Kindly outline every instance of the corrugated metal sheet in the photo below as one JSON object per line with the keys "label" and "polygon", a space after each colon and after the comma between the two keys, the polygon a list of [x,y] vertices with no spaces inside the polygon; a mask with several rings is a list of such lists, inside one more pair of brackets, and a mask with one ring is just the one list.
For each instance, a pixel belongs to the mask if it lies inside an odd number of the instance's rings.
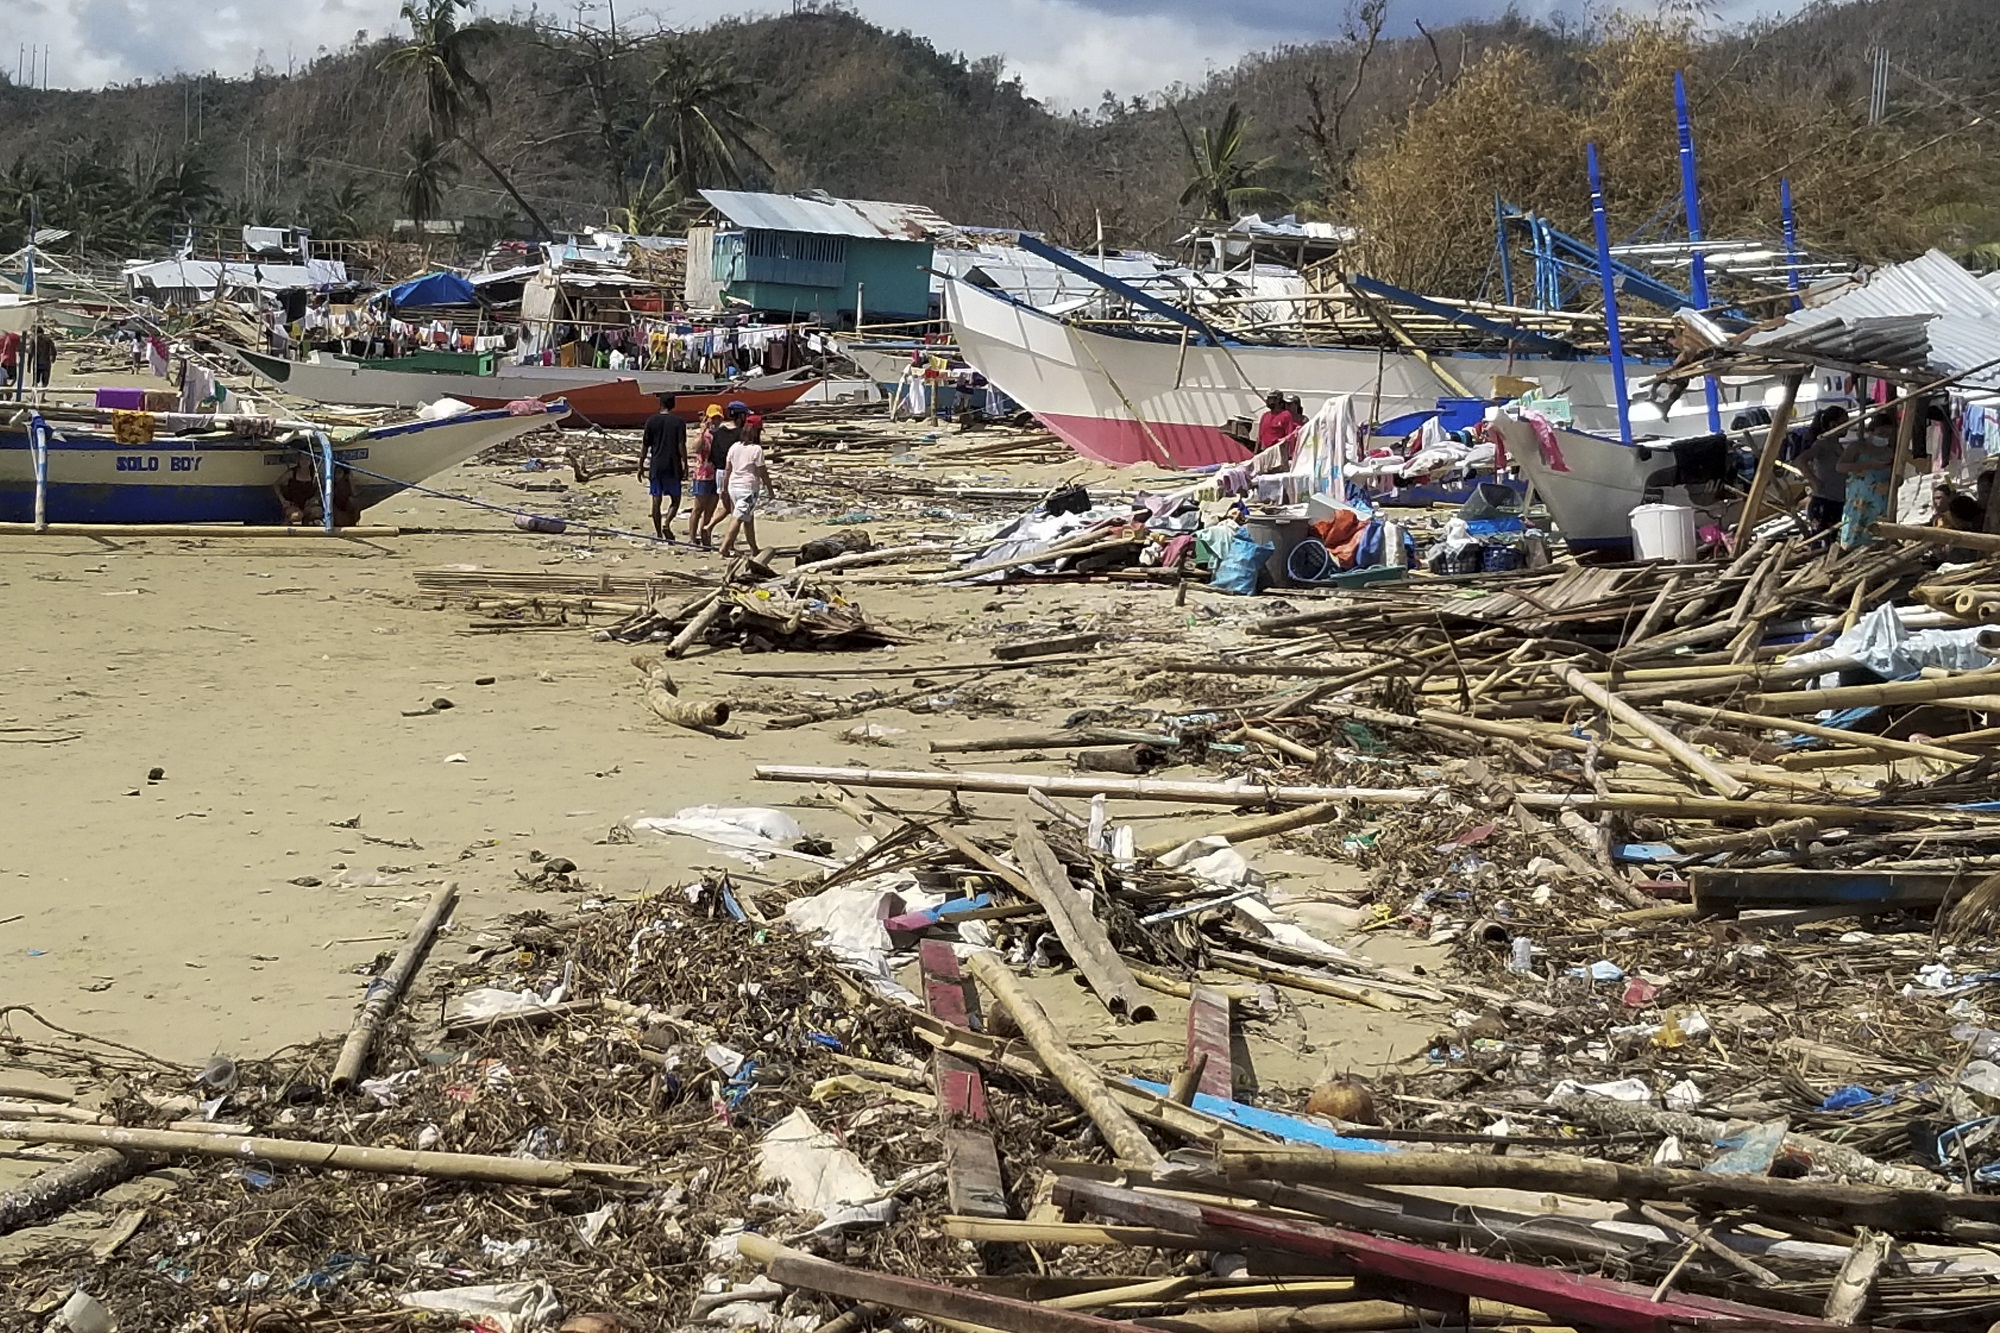
{"label": "corrugated metal sheet", "polygon": [[922,243],[956,236],[955,227],[942,217],[924,206],[874,201],[839,199],[821,194],[793,195],[713,190],[701,190],[702,197],[734,226],[750,230],[783,231],[864,239],[882,239]]}
{"label": "corrugated metal sheet", "polygon": [[[1943,375],[1959,375],[2000,360],[2000,294],[1941,252],[1934,250],[1917,259],[1876,270],[1862,282],[1815,295],[1814,304],[1744,338],[1741,347],[1792,358],[1913,371],[1927,369]],[[2000,386],[2000,365],[1973,374],[1966,383],[1985,388]]]}

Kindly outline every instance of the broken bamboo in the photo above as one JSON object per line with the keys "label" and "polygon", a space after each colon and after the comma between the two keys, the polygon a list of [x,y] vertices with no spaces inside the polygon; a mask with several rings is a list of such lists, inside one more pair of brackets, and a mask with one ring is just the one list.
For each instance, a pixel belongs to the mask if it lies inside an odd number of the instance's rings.
{"label": "broken bamboo", "polygon": [[1166,1161],[1125,1110],[1113,1098],[1096,1068],[1074,1052],[1039,1005],[998,955],[982,951],[971,954],[966,961],[972,973],[1014,1019],[1026,1041],[1047,1068],[1097,1125],[1117,1158],[1158,1170]]}
{"label": "broken bamboo", "polygon": [[329,1088],[338,1091],[355,1086],[363,1077],[379,1025],[400,999],[457,899],[457,885],[449,882],[439,889],[407,936],[401,949],[383,972],[369,983],[358,1016],[341,1050],[329,1080]]}
{"label": "broken bamboo", "polygon": [[1720,769],[1716,764],[1655,720],[1597,683],[1589,680],[1575,667],[1564,664],[1555,666],[1555,673],[1571,690],[1644,735],[1724,797],[1732,799],[1746,795],[1750,789],[1748,785]]}

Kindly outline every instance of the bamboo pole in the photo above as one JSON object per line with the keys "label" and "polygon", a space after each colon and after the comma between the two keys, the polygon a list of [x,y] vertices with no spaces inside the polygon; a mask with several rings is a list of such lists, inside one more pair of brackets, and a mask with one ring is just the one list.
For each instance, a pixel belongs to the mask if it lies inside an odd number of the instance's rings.
{"label": "bamboo pole", "polygon": [[[1522,725],[1452,713],[1444,710],[1422,709],[1418,717],[1424,722],[1575,753],[1587,753],[1594,749],[1601,758],[1647,766],[1686,780],[1684,771],[1668,754],[1612,741],[1595,741],[1560,732],[1544,731]],[[1826,790],[1821,784],[1769,769],[1729,763],[1718,763],[1717,768],[1752,785],[1822,793]],[[1842,794],[1869,795],[1873,790],[1857,787]]]}
{"label": "bamboo pole", "polygon": [[1841,742],[1893,754],[1958,763],[1972,763],[1979,757],[1967,752],[1787,719],[1782,721],[1764,715],[1709,707],[1677,701],[1666,701],[1661,704],[1662,711],[1698,722],[1722,723],[1779,733],[1793,734]]}
{"label": "bamboo pole", "polygon": [[971,973],[1014,1018],[1027,1042],[1055,1078],[1083,1108],[1103,1134],[1108,1146],[1119,1159],[1157,1170],[1165,1167],[1165,1159],[1123,1108],[1112,1097],[1097,1069],[1078,1055],[1061,1036],[1045,1012],[998,955],[979,950],[966,959]]}
{"label": "bamboo pole", "polygon": [[1341,805],[1333,802],[1322,802],[1275,815],[1261,816],[1221,826],[1187,837],[1149,843],[1136,849],[1136,855],[1141,859],[1155,859],[1195,839],[1203,837],[1222,837],[1234,845],[1278,835],[1332,820],[1341,814]]}
{"label": "bamboo pole", "polygon": [[1726,772],[1655,720],[1596,683],[1585,678],[1582,672],[1573,666],[1557,665],[1554,672],[1571,690],[1640,732],[1722,795],[1733,799],[1747,794],[1750,789],[1746,784]]}
{"label": "bamboo pole", "polygon": [[568,1185],[580,1174],[615,1176],[637,1174],[633,1167],[459,1153],[361,1147],[302,1140],[195,1134],[175,1131],[31,1121],[0,1121],[0,1139],[26,1143],[59,1143],[179,1157],[190,1156],[256,1160],[278,1165],[553,1188]]}
{"label": "bamboo pole", "polygon": [[687,623],[663,649],[664,656],[677,659],[698,642],[725,608],[722,598],[723,589],[719,588],[708,595],[699,609]]}
{"label": "bamboo pole", "polygon": [[369,982],[358,1016],[343,1046],[329,1080],[329,1087],[337,1092],[355,1086],[363,1077],[377,1030],[385,1017],[400,999],[442,925],[456,903],[458,891],[455,884],[448,883],[438,890],[408,935],[400,951],[381,975]]}
{"label": "bamboo pole", "polygon": [[1216,967],[1266,983],[1340,999],[1386,1012],[1400,1012],[1407,1008],[1402,1002],[1362,986],[1354,985],[1297,968],[1277,966],[1238,954],[1212,949],[1211,958]]}
{"label": "bamboo pole", "polygon": [[1743,507],[1735,537],[1736,546],[1741,549],[1748,540],[1757,522],[1790,421],[1804,376],[1804,371],[1786,376],[1781,403],[1773,414],[1768,432],[1759,456],[1750,491]]}
{"label": "bamboo pole", "polygon": [[1799,715],[1861,707],[1889,707],[1983,696],[2000,692],[2000,669],[1988,669],[1941,678],[1809,690],[1770,692],[1748,696],[1743,702],[1746,711],[1766,715]]}
{"label": "bamboo pole", "polygon": [[1521,1189],[1611,1200],[1689,1199],[1719,1205],[1764,1207],[1896,1230],[1942,1228],[1953,1218],[1987,1222],[2000,1217],[2000,1199],[1880,1186],[1852,1186],[1817,1180],[1782,1180],[1633,1166],[1573,1156],[1498,1156],[1435,1152],[1361,1153],[1312,1148],[1222,1148],[1215,1151],[1218,1168],[1227,1175],[1339,1186],[1359,1184]]}
{"label": "bamboo pole", "polygon": [[[754,772],[758,780],[898,789],[967,792],[1025,796],[1035,789],[1052,796],[1090,797],[1101,793],[1115,799],[1227,805],[1301,805],[1350,801],[1364,805],[1408,805],[1434,799],[1448,788],[1357,788],[1318,786],[1261,786],[1239,782],[1202,782],[1092,775],[1058,776],[1035,774],[958,773],[761,764]],[[1719,798],[1676,794],[1616,793],[1608,795],[1521,792],[1518,801],[1534,810],[1620,811],[1696,819],[1819,819],[1831,823],[1888,823],[1956,826],[1991,823],[1978,813],[1934,805],[1893,806]]]}
{"label": "bamboo pole", "polygon": [[[1870,533],[1874,536],[2000,553],[2000,534],[1959,531],[1945,528],[1913,526],[1887,521],[1880,521],[1872,525]],[[1,530],[10,525],[0,525]]]}

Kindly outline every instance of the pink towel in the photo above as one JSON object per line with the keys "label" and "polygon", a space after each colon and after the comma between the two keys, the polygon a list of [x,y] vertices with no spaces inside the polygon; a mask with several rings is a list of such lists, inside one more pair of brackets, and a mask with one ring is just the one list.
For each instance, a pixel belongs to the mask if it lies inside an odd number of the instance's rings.
{"label": "pink towel", "polygon": [[1543,461],[1552,471],[1566,473],[1570,470],[1563,456],[1555,430],[1549,420],[1540,413],[1529,412],[1523,414],[1523,418],[1533,429],[1538,441]]}

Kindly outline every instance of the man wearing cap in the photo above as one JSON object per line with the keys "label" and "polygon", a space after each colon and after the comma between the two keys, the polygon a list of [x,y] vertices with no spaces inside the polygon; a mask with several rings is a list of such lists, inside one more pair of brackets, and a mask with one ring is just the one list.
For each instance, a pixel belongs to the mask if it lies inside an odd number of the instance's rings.
{"label": "man wearing cap", "polygon": [[[638,465],[639,476],[648,481],[652,504],[651,513],[656,540],[670,541],[671,525],[680,508],[683,480],[687,473],[687,427],[673,412],[676,397],[668,392],[657,395],[660,409],[644,426]],[[672,505],[662,519],[662,497],[671,497]]]}

